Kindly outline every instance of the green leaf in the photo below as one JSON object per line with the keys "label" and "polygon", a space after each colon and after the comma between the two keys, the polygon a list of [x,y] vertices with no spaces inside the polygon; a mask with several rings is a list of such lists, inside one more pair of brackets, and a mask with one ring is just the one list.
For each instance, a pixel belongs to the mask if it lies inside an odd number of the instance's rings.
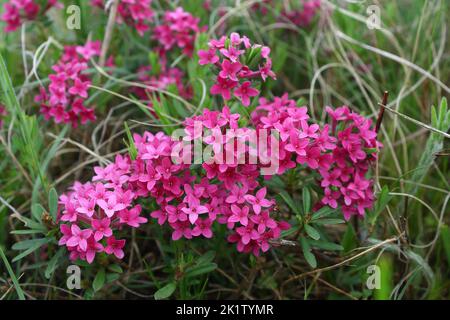
{"label": "green leaf", "polygon": [[94,291],[96,292],[98,291],[104,286],[106,278],[105,269],[102,268],[97,274],[93,282],[93,284],[92,286]]}
{"label": "green leaf", "polygon": [[25,300],[25,296],[22,289],[21,288],[17,278],[11,267],[7,258],[5,255],[3,250],[1,246],[0,247],[0,256],[2,259],[5,266],[12,281],[15,289],[20,300]]}
{"label": "green leaf", "polygon": [[130,156],[132,160],[135,160],[138,154],[137,149],[134,143],[134,139],[133,138],[127,122],[124,122],[125,131],[127,136],[128,142],[127,141],[128,151]]}
{"label": "green leaf", "polygon": [[356,247],[357,243],[357,237],[354,229],[352,225],[351,224],[347,224],[347,229],[342,239],[341,244],[343,246],[344,250],[344,252],[348,252]]}
{"label": "green leaf", "polygon": [[57,217],[58,201],[58,195],[55,189],[53,187],[49,192],[48,200],[49,206],[50,216],[52,217],[53,221],[56,221]]}
{"label": "green leaf", "polygon": [[149,54],[149,59],[151,67],[151,71],[153,75],[157,75],[160,73],[161,67],[159,61],[160,61],[159,56],[156,52],[152,51]]}
{"label": "green leaf", "polygon": [[176,288],[176,283],[174,282],[172,282],[157,290],[154,295],[155,300],[160,300],[169,298],[174,292]]}
{"label": "green leaf", "polygon": [[303,189],[302,195],[303,199],[303,211],[305,215],[309,213],[310,212],[311,204],[311,197],[309,189],[306,187],[304,188]]}
{"label": "green leaf", "polygon": [[206,264],[196,265],[188,268],[186,269],[185,274],[186,277],[193,277],[208,273],[213,271],[217,268],[217,264],[215,263],[208,263]]}
{"label": "green leaf", "polygon": [[311,251],[311,248],[308,242],[305,238],[301,238],[300,240],[302,249],[303,250],[303,254],[307,262],[312,268],[316,268],[317,267],[317,263],[316,259],[314,255]]}
{"label": "green leaf", "polygon": [[281,234],[281,238],[286,238],[290,236],[291,235],[295,234],[299,229],[299,225],[292,225],[292,227],[287,230],[282,231]]}
{"label": "green leaf", "polygon": [[110,270],[113,272],[118,273],[123,273],[123,269],[117,264],[111,264],[113,265],[109,265],[108,268]]}
{"label": "green leaf", "polygon": [[328,216],[336,212],[336,211],[337,210],[330,207],[326,206],[324,207],[323,207],[314,213],[313,214],[311,218],[312,221]]}
{"label": "green leaf", "polygon": [[328,251],[342,251],[344,248],[340,245],[332,242],[324,241],[310,241],[310,245],[316,248]]}
{"label": "green leaf", "polygon": [[15,230],[11,231],[11,234],[15,234],[22,235],[32,234],[43,233],[43,231],[41,230],[37,230],[29,229],[27,230]]}
{"label": "green leaf", "polygon": [[64,251],[61,247],[57,252],[52,258],[49,262],[45,271],[45,276],[48,280],[56,269],[58,265],[59,261],[62,256],[64,252]]}
{"label": "green leaf", "polygon": [[320,235],[318,231],[309,225],[307,224],[305,224],[304,227],[306,232],[309,236],[315,240],[319,240],[320,239]]}
{"label": "green leaf", "polygon": [[314,224],[321,225],[329,225],[340,224],[345,223],[345,220],[341,219],[332,218],[328,218],[326,219],[322,219],[316,220],[315,219]]}
{"label": "green leaf", "polygon": [[294,202],[290,195],[285,191],[284,190],[279,193],[279,194],[285,202],[291,209],[295,214],[300,215],[300,212]]}
{"label": "green leaf", "polygon": [[[44,243],[40,242],[37,242],[31,246],[26,250],[21,253],[15,257],[13,258],[12,262],[16,262],[20,260],[26,256],[32,253],[41,247]],[[44,239],[47,240],[46,242],[50,242],[49,241],[50,240]]]}
{"label": "green leaf", "polygon": [[33,205],[32,205],[31,209],[32,215],[37,221],[41,221],[43,213],[45,212],[45,210],[42,206],[42,205],[37,203]]}
{"label": "green leaf", "polygon": [[212,262],[214,260],[216,253],[216,252],[211,250],[207,252],[200,257],[199,257],[197,261],[197,265],[207,264]]}
{"label": "green leaf", "polygon": [[39,244],[40,245],[42,245],[49,242],[49,239],[45,238],[41,238],[37,239],[31,239],[22,241],[15,243],[12,247],[13,250],[24,250],[35,246]]}
{"label": "green leaf", "polygon": [[120,278],[120,274],[116,273],[109,273],[107,274],[106,275],[106,283],[110,283],[115,281],[116,280]]}
{"label": "green leaf", "polygon": [[39,223],[33,220],[29,219],[25,217],[22,217],[22,219],[24,222],[26,227],[31,228],[29,229],[41,230],[44,232],[47,230],[46,227],[39,222]]}

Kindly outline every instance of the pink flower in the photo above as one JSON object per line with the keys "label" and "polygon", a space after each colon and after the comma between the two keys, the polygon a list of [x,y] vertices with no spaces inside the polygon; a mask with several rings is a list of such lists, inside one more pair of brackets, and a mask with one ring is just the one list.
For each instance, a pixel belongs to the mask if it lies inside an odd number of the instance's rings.
{"label": "pink flower", "polygon": [[69,240],[72,236],[72,232],[70,226],[66,224],[61,224],[60,226],[60,230],[63,235],[59,240],[58,245],[65,245],[68,239]]}
{"label": "pink flower", "polygon": [[4,3],[4,13],[0,16],[0,20],[6,22],[6,25],[4,29],[6,33],[15,31],[26,21],[31,21],[37,19],[39,15],[44,15],[47,11],[53,7],[60,8],[61,4],[56,1],[52,0],[47,2],[45,7],[41,7],[35,0],[10,0]]}
{"label": "pink flower", "polygon": [[305,164],[305,163],[312,169],[316,169],[320,166],[318,161],[320,156],[320,149],[317,147],[308,147],[305,151],[305,155],[297,155],[297,162],[301,164]]}
{"label": "pink flower", "polygon": [[257,231],[261,234],[265,232],[266,228],[268,228],[273,229],[277,227],[277,223],[272,219],[270,218],[269,213],[268,211],[264,211],[259,215],[255,215],[251,217],[251,221],[252,221],[258,226]]}
{"label": "pink flower", "polygon": [[306,156],[306,147],[307,147],[309,143],[308,139],[300,139],[299,136],[298,132],[294,130],[291,131],[289,142],[291,142],[285,146],[286,151],[294,152],[299,156]]}
{"label": "pink flower", "polygon": [[234,205],[231,205],[231,210],[233,214],[228,218],[228,222],[233,222],[231,223],[239,222],[241,225],[246,226],[248,225],[248,221],[249,207],[245,206],[241,208],[236,205],[232,204]]}
{"label": "pink flower", "polygon": [[333,191],[326,187],[324,192],[325,194],[321,201],[323,204],[328,205],[332,208],[336,209],[338,205],[337,202],[337,198],[338,200],[340,196],[339,192]]}
{"label": "pink flower", "polygon": [[[149,29],[148,23],[153,20],[154,13],[151,7],[152,0],[124,0],[119,2],[117,11],[118,13],[116,18],[118,23],[125,23],[135,28],[139,35],[143,36],[145,32]],[[91,0],[92,5],[97,6],[104,10],[105,8],[105,0]]]}
{"label": "pink flower", "polygon": [[175,241],[180,239],[184,236],[187,240],[192,238],[192,233],[191,226],[188,220],[183,222],[177,222],[172,225],[174,229],[173,233],[172,234],[172,239]]}
{"label": "pink flower", "polygon": [[314,138],[314,139],[318,137],[318,134],[316,133],[319,129],[319,125],[315,124],[313,124],[310,126],[308,125],[306,121],[301,121],[302,133],[303,133],[305,137]]}
{"label": "pink flower", "polygon": [[137,228],[142,224],[147,222],[146,218],[140,216],[141,211],[142,209],[140,205],[138,205],[133,208],[128,210],[124,210],[120,212],[119,213],[118,215],[120,219],[120,223],[125,224],[126,224],[132,227]]}
{"label": "pink flower", "polygon": [[156,210],[151,213],[151,217],[157,219],[159,225],[163,225],[167,220],[167,218],[168,216],[166,211],[160,210]]}
{"label": "pink flower", "polygon": [[86,260],[89,264],[91,264],[95,258],[96,253],[101,252],[104,250],[103,246],[91,237],[90,237],[87,242],[87,247],[85,256]]}
{"label": "pink flower", "polygon": [[207,213],[208,212],[208,208],[206,206],[200,205],[200,200],[191,198],[188,204],[190,206],[182,209],[183,212],[187,214],[191,223],[194,224],[198,218],[199,214]]}
{"label": "pink flower", "polygon": [[169,158],[165,158],[161,161],[161,165],[157,166],[156,169],[161,176],[165,179],[169,179],[173,172],[179,171],[178,170],[179,166],[177,165],[172,164],[171,160]]}
{"label": "pink flower", "polygon": [[99,56],[101,52],[101,45],[100,41],[90,41],[84,46],[77,46],[76,48],[76,52],[82,56],[85,60],[88,60],[95,56]]}
{"label": "pink flower", "polygon": [[94,237],[95,241],[99,241],[104,237],[108,237],[112,236],[112,231],[110,227],[111,220],[108,218],[104,218],[100,220],[94,219],[92,221],[92,225],[94,232]]}
{"label": "pink flower", "polygon": [[198,53],[199,58],[199,63],[200,65],[213,64],[217,63],[219,61],[219,57],[216,54],[216,50],[211,48],[208,50],[199,50]]}
{"label": "pink flower", "polygon": [[182,49],[183,53],[190,57],[193,51],[197,33],[206,29],[206,27],[200,28],[199,25],[200,19],[183,10],[183,8],[179,7],[172,11],[166,11],[164,14],[163,20],[161,24],[155,27],[153,31],[154,35],[153,37],[158,41],[161,47],[161,51],[164,53],[176,47]]}
{"label": "pink flower", "polygon": [[[239,60],[239,56],[243,54],[246,51],[242,50],[239,50],[232,46],[227,49],[223,48],[224,49],[220,49],[220,53],[229,59],[233,63],[238,61]],[[218,56],[217,58],[217,62],[219,60]]]}
{"label": "pink flower", "polygon": [[234,185],[231,190],[231,194],[225,199],[226,202],[231,204],[235,203],[240,204],[244,203],[246,201],[244,197],[247,193],[248,189],[245,185],[241,187]]}
{"label": "pink flower", "polygon": [[96,200],[94,199],[90,199],[80,198],[78,199],[79,201],[80,207],[79,207],[75,210],[79,213],[85,214],[86,216],[91,217],[94,213],[95,208],[96,204]]}
{"label": "pink flower", "polygon": [[231,99],[231,89],[235,88],[237,86],[238,82],[229,79],[225,79],[219,76],[218,75],[216,84],[213,85],[210,89],[210,93],[214,95],[218,95],[218,94],[222,95],[223,99],[227,100]]}
{"label": "pink flower", "polygon": [[238,62],[229,62],[231,61],[225,59],[222,63],[221,66],[222,70],[220,71],[219,76],[224,79],[229,79],[234,81],[238,81],[237,76],[237,72],[241,71],[242,65]]}
{"label": "pink flower", "polygon": [[124,257],[124,253],[123,248],[125,244],[126,240],[118,240],[113,236],[112,236],[107,239],[107,245],[104,249],[105,252],[110,255],[113,254],[119,259],[121,259]]}
{"label": "pink flower", "polygon": [[194,236],[198,236],[202,235],[207,238],[212,238],[213,234],[211,228],[212,222],[213,221],[208,218],[204,219],[198,219],[195,224],[195,226],[192,230],[192,235]]}
{"label": "pink flower", "polygon": [[88,96],[87,90],[90,83],[89,81],[83,82],[78,78],[76,79],[75,80],[73,86],[69,89],[69,93],[73,95],[77,95],[83,98],[87,98]]}
{"label": "pink flower", "polygon": [[117,197],[114,193],[108,197],[107,202],[103,199],[98,199],[97,204],[103,209],[105,213],[108,217],[112,217],[113,216],[115,212],[117,212],[126,208],[125,204],[121,203],[117,201]]}
{"label": "pink flower", "polygon": [[79,246],[79,247],[82,251],[86,251],[87,247],[87,239],[91,236],[92,232],[93,231],[89,229],[81,230],[76,224],[72,224],[71,229],[72,236],[67,240],[66,245],[69,247],[74,247]]}
{"label": "pink flower", "polygon": [[249,106],[250,104],[250,97],[258,96],[259,92],[259,91],[251,87],[251,83],[250,81],[246,81],[238,88],[234,91],[234,95],[239,98],[241,99],[243,105],[245,106]]}
{"label": "pink flower", "polygon": [[258,214],[261,212],[261,208],[264,207],[270,207],[272,204],[272,202],[266,199],[265,198],[267,191],[265,187],[257,191],[255,196],[251,195],[248,194],[244,196],[247,202],[252,205],[253,209],[256,214]]}
{"label": "pink flower", "polygon": [[253,228],[253,223],[251,223],[246,226],[240,227],[236,229],[237,234],[239,234],[241,238],[241,240],[244,245],[248,244],[251,240],[256,240],[260,238],[260,234]]}

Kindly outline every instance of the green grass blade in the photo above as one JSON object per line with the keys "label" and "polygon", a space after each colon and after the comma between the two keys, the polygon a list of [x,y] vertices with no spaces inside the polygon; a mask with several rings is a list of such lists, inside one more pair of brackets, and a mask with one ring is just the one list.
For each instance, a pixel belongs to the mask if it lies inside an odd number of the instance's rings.
{"label": "green grass blade", "polygon": [[1,247],[0,248],[0,256],[2,259],[13,283],[15,289],[20,300],[25,300],[25,296],[19,284],[18,280],[11,267]]}

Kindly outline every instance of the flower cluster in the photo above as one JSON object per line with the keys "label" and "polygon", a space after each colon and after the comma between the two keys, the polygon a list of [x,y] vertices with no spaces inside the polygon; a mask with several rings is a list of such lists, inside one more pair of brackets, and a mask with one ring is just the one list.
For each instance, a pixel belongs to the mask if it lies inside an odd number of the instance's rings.
{"label": "flower cluster", "polygon": [[[151,8],[152,0],[121,0],[118,5],[117,12],[117,23],[125,23],[130,26],[136,29],[139,35],[143,36],[145,32],[149,30],[149,22],[153,21],[154,12]],[[105,9],[105,0],[91,0],[91,4],[100,8]]]}
{"label": "flower cluster", "polygon": [[[131,160],[129,156],[118,156],[113,163],[104,168],[96,167],[92,182],[85,184],[76,183],[69,194],[62,196],[60,200],[63,210],[60,217],[62,237],[59,244],[68,246],[72,259],[80,258],[92,262],[96,252],[113,252],[119,259],[123,255],[122,251],[125,241],[114,238],[114,230],[119,229],[124,223],[136,228],[145,220],[139,216],[142,207],[132,204],[139,200],[151,199],[160,208],[150,214],[161,225],[166,223],[171,227],[173,240],[203,236],[210,239],[213,235],[212,226],[215,222],[226,225],[232,232],[228,238],[229,242],[236,243],[239,252],[252,252],[257,255],[268,250],[270,240],[278,238],[281,232],[289,227],[288,223],[276,221],[269,216],[275,202],[266,198],[267,190],[258,183],[258,165],[238,164],[239,150],[234,150],[236,163],[227,164],[217,161],[223,153],[217,152],[216,156],[202,165],[205,174],[193,175],[189,169],[190,165],[185,163],[175,163],[171,160],[184,158],[184,149],[180,148],[182,143],[174,140],[161,132],[156,134],[145,132],[142,136],[134,134],[134,142],[137,152],[135,159]],[[186,140],[194,139],[193,122],[198,122],[205,128],[223,132],[229,128],[236,128],[239,115],[233,114],[225,107],[222,112],[205,110],[203,114],[186,120],[185,124]],[[211,135],[205,134],[205,143],[213,146],[217,151],[218,141],[214,142]],[[221,146],[225,148],[225,138]]]}
{"label": "flower cluster", "polygon": [[154,28],[154,33],[153,38],[159,42],[160,48],[162,54],[176,47],[180,48],[184,54],[190,57],[192,54],[197,33],[206,29],[204,28],[200,28],[199,23],[200,19],[185,11],[180,6],[173,11],[165,11],[162,23]]}
{"label": "flower cluster", "polygon": [[245,36],[241,37],[238,33],[232,33],[229,38],[224,36],[218,40],[210,40],[208,50],[199,50],[198,54],[199,58],[199,65],[213,64],[220,70],[215,83],[210,89],[210,93],[214,95],[221,95],[224,100],[230,100],[232,96],[238,98],[244,106],[250,106],[250,98],[258,95],[260,91],[253,87],[251,80],[257,78],[266,81],[267,77],[276,78],[275,74],[272,70],[272,61],[269,56],[270,54],[270,48],[256,44],[252,45],[249,39]]}
{"label": "flower cluster", "polygon": [[81,259],[90,263],[94,260],[96,253],[103,252],[114,255],[120,259],[124,256],[123,248],[126,240],[117,240],[112,232],[126,226],[137,228],[140,224],[148,222],[146,218],[140,216],[142,208],[138,205],[133,206],[132,201],[138,196],[130,190],[122,188],[129,178],[125,175],[131,164],[127,157],[117,156],[115,163],[109,165],[105,168],[95,168],[97,175],[93,177],[92,181],[84,184],[75,183],[70,193],[60,196],[60,202],[62,209],[59,219],[63,223],[60,227],[62,235],[59,241],[59,245],[65,245],[70,252],[71,260]]}
{"label": "flower cluster", "polygon": [[3,126],[3,118],[7,115],[7,111],[5,107],[1,103],[0,105],[0,130]]}
{"label": "flower cluster", "polygon": [[382,144],[376,140],[377,133],[371,128],[371,121],[343,106],[334,110],[327,106],[326,110],[332,119],[331,129],[328,123],[321,128],[318,124],[308,124],[307,107],[297,107],[295,101],[288,99],[287,94],[281,97],[275,97],[274,101],[268,101],[264,98],[260,98],[260,104],[252,114],[252,120],[256,128],[270,130],[276,130],[279,134],[279,164],[278,174],[283,174],[286,170],[294,168],[299,164],[319,173],[320,177],[320,184],[324,192],[321,204],[336,208],[340,206],[346,220],[355,214],[364,215],[365,210],[373,206],[374,198],[372,186],[372,181],[366,178],[369,168],[369,163],[376,158],[376,151]]}
{"label": "flower cluster", "polygon": [[79,123],[84,124],[88,121],[94,121],[95,117],[94,110],[89,108],[83,104],[88,97],[88,90],[91,83],[89,76],[83,73],[88,67],[88,63],[89,59],[100,54],[100,42],[99,41],[88,42],[83,46],[66,46],[62,56],[56,65],[52,67],[54,74],[49,75],[50,83],[47,90],[41,86],[40,93],[35,97],[35,101],[40,104],[40,111],[46,120],[53,118],[56,123],[70,123],[73,127],[77,127]]}
{"label": "flower cluster", "polygon": [[0,20],[4,21],[6,25],[4,29],[5,32],[12,32],[16,30],[26,21],[30,21],[34,20],[38,17],[43,14],[52,7],[61,8],[61,4],[56,0],[47,0],[43,1],[31,0],[10,0],[4,4],[4,12],[0,18]]}
{"label": "flower cluster", "polygon": [[313,123],[309,123],[309,118],[307,107],[298,107],[295,101],[288,98],[287,93],[281,97],[275,97],[273,101],[269,101],[265,98],[261,98],[258,105],[252,115],[252,120],[256,128],[260,130],[276,130],[279,134],[279,164],[278,174],[283,174],[286,170],[294,168],[299,164],[304,165],[308,168],[315,170],[328,167],[331,160],[326,152],[334,149],[336,140],[328,135],[328,125],[321,129],[318,124]]}
{"label": "flower cluster", "polygon": [[321,168],[319,171],[321,175],[321,186],[324,190],[324,196],[321,202],[333,208],[340,206],[346,220],[355,215],[364,216],[365,210],[372,207],[374,202],[373,185],[373,181],[366,177],[370,166],[370,162],[376,159],[376,152],[382,145],[377,139],[377,134],[371,125],[371,120],[349,110],[348,106],[343,106],[334,110],[329,107],[325,110],[331,118],[332,124],[331,130],[337,137],[335,146],[330,157],[331,161],[331,165],[325,168]]}
{"label": "flower cluster", "polygon": [[294,24],[300,27],[306,27],[311,24],[312,20],[316,16],[317,12],[320,8],[321,4],[321,0],[302,0],[302,9],[292,10],[285,10],[282,12],[282,16],[290,21]]}
{"label": "flower cluster", "polygon": [[[201,183],[189,189],[183,201],[189,203],[189,208],[183,211],[190,213],[190,203],[193,199],[198,198],[207,216],[207,223],[215,221],[222,224],[226,224],[228,229],[232,230],[232,234],[228,237],[228,241],[237,244],[238,252],[251,252],[256,255],[261,251],[266,252],[269,248],[269,241],[278,238],[282,230],[290,227],[285,221],[278,222],[271,218],[270,214],[275,204],[274,200],[266,199],[267,188],[261,186],[259,180],[261,163],[249,163],[241,160],[248,159],[254,148],[246,144],[251,129],[238,127],[239,114],[232,114],[226,106],[221,112],[204,109],[204,114],[187,119],[185,123],[186,141],[194,141],[201,137],[203,142],[211,149],[211,157],[204,160],[202,166],[207,176],[201,179]],[[239,148],[238,145],[245,145],[245,148]]]}
{"label": "flower cluster", "polygon": [[[150,66],[139,67],[138,74],[138,78],[140,82],[148,86],[156,89],[167,90],[169,86],[174,85],[177,89],[178,95],[186,99],[192,98],[192,88],[186,85],[183,80],[184,78],[184,73],[180,69],[173,67],[164,67],[155,74],[154,72],[153,74]],[[140,88],[136,88],[135,91],[139,98],[143,100],[147,100],[155,90]]]}

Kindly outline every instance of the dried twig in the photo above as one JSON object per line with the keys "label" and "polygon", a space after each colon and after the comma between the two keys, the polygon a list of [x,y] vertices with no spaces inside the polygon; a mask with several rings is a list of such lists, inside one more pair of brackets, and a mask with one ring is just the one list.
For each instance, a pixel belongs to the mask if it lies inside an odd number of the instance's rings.
{"label": "dried twig", "polygon": [[386,104],[387,106],[388,98],[388,91],[385,91],[383,95],[383,99],[381,104],[380,105],[380,110],[378,115],[376,124],[375,129],[376,133],[378,133],[379,129],[380,129],[384,114],[385,108]]}
{"label": "dried twig", "polygon": [[105,35],[102,45],[100,59],[98,64],[102,67],[105,65],[107,52],[109,48],[116,19],[117,12],[119,1],[120,0],[112,0],[114,1],[111,7],[106,28]]}

